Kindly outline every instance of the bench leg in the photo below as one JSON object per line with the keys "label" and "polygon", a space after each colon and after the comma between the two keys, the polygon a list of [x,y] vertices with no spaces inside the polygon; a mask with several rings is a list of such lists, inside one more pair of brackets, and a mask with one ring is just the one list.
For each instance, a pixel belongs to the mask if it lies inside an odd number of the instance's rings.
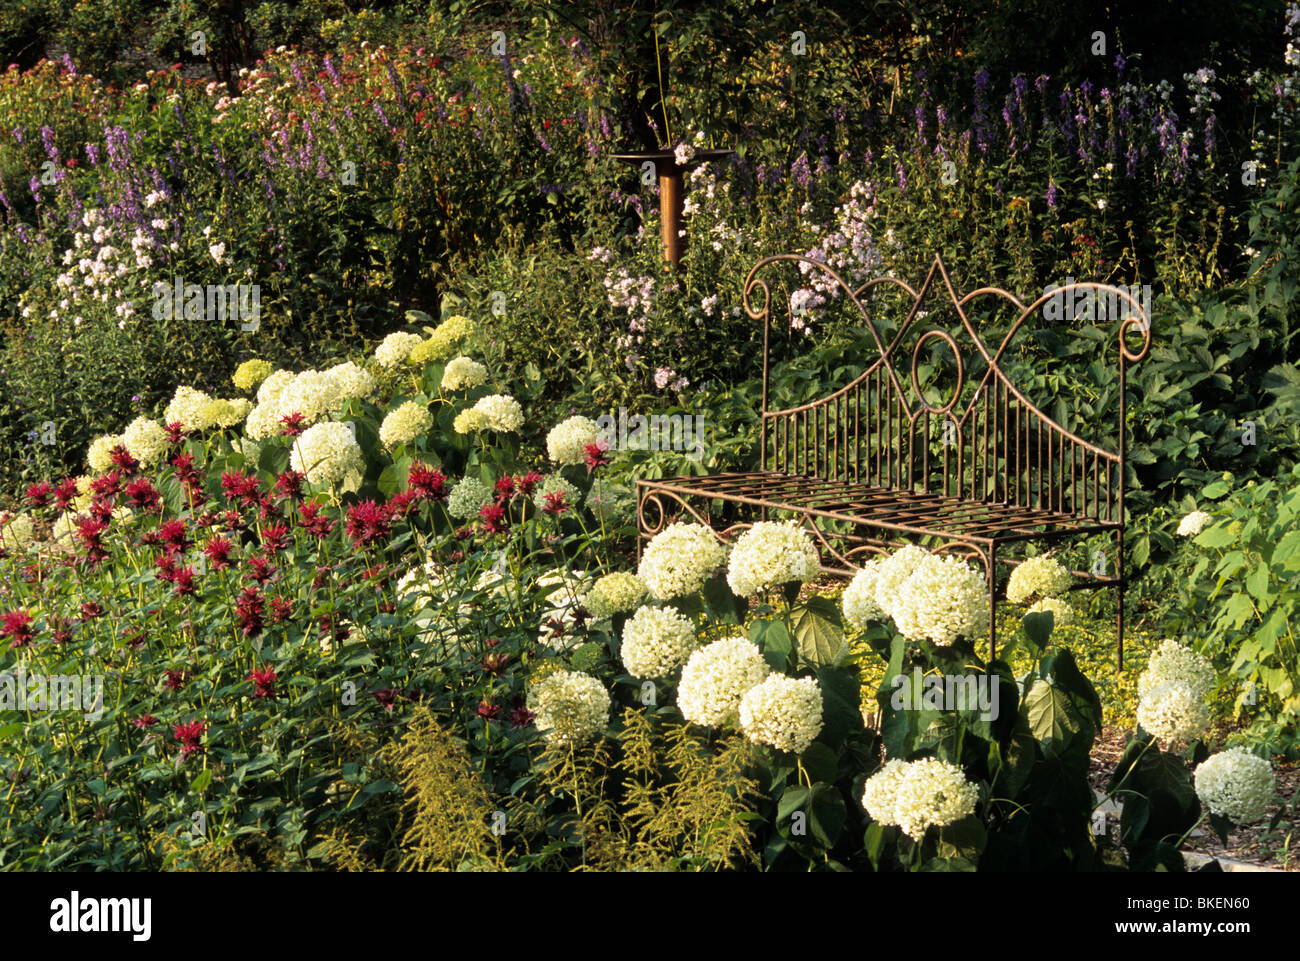
{"label": "bench leg", "polygon": [[990,546],[987,563],[987,574],[989,593],[989,656],[990,662],[996,658],[996,546]]}
{"label": "bench leg", "polygon": [[1124,545],[1124,530],[1121,526],[1118,531],[1117,568],[1117,671],[1123,672],[1124,614],[1125,588]]}

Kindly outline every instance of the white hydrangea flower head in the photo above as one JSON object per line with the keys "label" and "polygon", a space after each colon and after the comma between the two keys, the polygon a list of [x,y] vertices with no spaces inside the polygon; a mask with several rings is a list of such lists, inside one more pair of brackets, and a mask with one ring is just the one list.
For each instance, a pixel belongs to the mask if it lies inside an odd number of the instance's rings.
{"label": "white hydrangea flower head", "polygon": [[[70,549],[74,546],[74,539],[77,530],[76,523],[79,515],[71,510],[61,514],[53,524],[52,533],[52,540],[57,546]],[[0,529],[0,546],[5,546],[3,527]]]}
{"label": "white hydrangea flower head", "polygon": [[916,545],[906,544],[878,562],[875,584],[875,603],[880,610],[893,617],[893,606],[902,583],[909,577],[924,558],[930,556],[929,552]]}
{"label": "white hydrangea flower head", "polygon": [[856,573],[841,597],[841,606],[846,622],[856,630],[863,630],[871,623],[882,620],[888,616],[875,600],[876,586],[882,559],[878,558],[869,561]]}
{"label": "white hydrangea flower head", "polygon": [[281,433],[283,426],[280,421],[280,414],[274,403],[268,404],[259,403],[250,411],[245,421],[244,430],[247,437],[252,440],[263,440]]}
{"label": "white hydrangea flower head", "polygon": [[478,400],[472,409],[482,415],[484,419],[483,426],[500,432],[510,432],[517,431],[524,425],[524,417],[521,405],[514,397],[502,394],[487,395]]}
{"label": "white hydrangea flower head", "polygon": [[454,356],[459,348],[474,334],[476,327],[473,321],[461,315],[456,315],[448,318],[434,330],[428,339],[422,341],[413,348],[405,359],[408,364],[421,365],[431,362],[443,361]]}
{"label": "white hydrangea flower head", "polygon": [[738,538],[731,552],[727,572],[727,580],[733,592],[739,597],[750,597],[765,589],[792,582],[805,582],[815,578],[820,571],[820,562],[817,547],[798,521],[756,522]]}
{"label": "white hydrangea flower head", "polygon": [[600,431],[596,423],[583,415],[575,415],[561,422],[550,430],[546,439],[548,455],[552,462],[561,465],[576,465],[584,462],[584,448],[598,439]]}
{"label": "white hydrangea flower head", "polygon": [[379,431],[380,440],[390,451],[401,444],[409,443],[433,428],[434,420],[426,405],[413,401],[407,401],[386,414]]}
{"label": "white hydrangea flower head", "polygon": [[823,725],[823,699],[817,680],[811,677],[793,678],[774,673],[744,694],[739,705],[740,724],[748,740],[796,755],[802,754],[819,734]]}
{"label": "white hydrangea flower head", "polygon": [[1226,818],[1239,825],[1253,823],[1263,818],[1275,793],[1275,777],[1270,763],[1241,747],[1235,747],[1216,753],[1198,765],[1194,772],[1194,784],[1197,795],[1212,813]]}
{"label": "white hydrangea flower head", "polygon": [[391,369],[399,366],[405,361],[417,345],[421,343],[422,339],[420,335],[407,332],[398,331],[388,334],[376,349],[375,354],[376,361],[383,367]]}
{"label": "white hydrangea flower head", "polygon": [[912,574],[899,586],[892,613],[896,627],[909,640],[927,639],[936,645],[948,646],[959,637],[972,640],[985,636],[989,629],[988,596],[984,574],[959,557],[928,555],[920,560]]}
{"label": "white hydrangea flower head", "polygon": [[592,616],[602,618],[635,610],[648,595],[648,588],[638,576],[629,572],[615,572],[598,579],[588,593],[586,599],[586,605]]}
{"label": "white hydrangea flower head", "polygon": [[961,768],[954,764],[934,758],[924,758],[909,763],[906,775],[898,786],[893,813],[897,824],[909,837],[919,841],[929,827],[942,827],[955,822],[973,813],[979,798],[979,787],[967,779]]}
{"label": "white hydrangea flower head", "polygon": [[176,387],[172,400],[165,409],[163,419],[165,424],[180,422],[186,429],[191,431],[204,429],[211,424],[204,422],[203,409],[212,399],[209,394],[184,385]]}
{"label": "white hydrangea flower head", "polygon": [[1026,613],[1039,613],[1050,611],[1054,614],[1054,625],[1057,627],[1074,622],[1074,612],[1068,603],[1061,599],[1048,597],[1041,599],[1029,607]]}
{"label": "white hydrangea flower head", "polygon": [[483,429],[489,425],[486,415],[475,408],[468,408],[459,412],[454,419],[453,428],[457,434],[470,434]]}
{"label": "white hydrangea flower head", "polygon": [[1202,655],[1172,639],[1165,639],[1149,659],[1147,668],[1138,678],[1138,698],[1144,698],[1156,688],[1170,681],[1179,680],[1187,682],[1198,699],[1207,702],[1217,682],[1217,675],[1211,662]]}
{"label": "white hydrangea flower head", "polygon": [[306,424],[313,424],[323,418],[339,403],[339,384],[333,376],[321,371],[310,369],[301,372],[282,390],[275,403],[281,417],[295,413],[302,414]]}
{"label": "white hydrangea flower head", "polygon": [[488,376],[487,367],[465,356],[458,356],[449,361],[445,366],[442,382],[442,388],[448,390],[459,390],[472,388],[486,383]]}
{"label": "white hydrangea flower head", "polygon": [[659,608],[643,606],[624,625],[619,657],[630,675],[641,680],[667,677],[684,664],[697,645],[692,621],[671,607]]}
{"label": "white hydrangea flower head", "polygon": [[557,671],[536,684],[530,692],[535,702],[536,725],[550,743],[577,746],[590,740],[603,732],[609,722],[610,702],[609,694],[598,679],[580,672]]}
{"label": "white hydrangea flower head", "polygon": [[168,446],[168,439],[165,429],[155,421],[146,417],[138,417],[123,431],[122,442],[127,450],[142,466],[149,467],[155,466],[164,459]]}
{"label": "white hydrangea flower head", "polygon": [[[18,550],[33,542],[35,538],[35,526],[32,517],[27,514],[18,514],[5,520],[4,515],[0,515],[0,548],[7,550]],[[55,540],[58,541],[58,522],[55,526]],[[69,515],[64,514],[59,520]]]}
{"label": "white hydrangea flower head", "polygon": [[111,457],[112,451],[118,446],[125,442],[121,434],[105,434],[95,439],[90,445],[87,452],[87,462],[91,470],[96,474],[103,473],[112,468],[113,464]]}
{"label": "white hydrangea flower head", "polygon": [[1182,517],[1176,535],[1183,537],[1193,537],[1199,534],[1212,519],[1212,515],[1202,510],[1195,510]]}
{"label": "white hydrangea flower head", "polygon": [[652,596],[659,600],[668,600],[699,591],[707,578],[726,560],[726,551],[709,528],[702,525],[676,522],[659,533],[646,545],[637,574],[646,584]]}
{"label": "white hydrangea flower head", "polygon": [[258,389],[256,397],[258,403],[272,407],[277,403],[281,394],[295,379],[295,373],[279,368],[267,376],[262,382]]}
{"label": "white hydrangea flower head", "polygon": [[324,422],[311,427],[295,439],[291,452],[290,462],[292,469],[305,475],[309,483],[334,485],[344,480],[352,471],[363,472],[365,467],[363,454],[348,423]]}
{"label": "white hydrangea flower head", "polygon": [[273,372],[273,366],[268,361],[257,359],[250,359],[240,364],[232,377],[232,382],[241,390],[250,390],[262,383]]}
{"label": "white hydrangea flower head", "polygon": [[717,640],[693,652],[683,668],[677,694],[677,706],[687,721],[704,726],[719,727],[737,718],[741,701],[745,694],[769,675],[770,669],[758,647],[745,638],[735,637]]}
{"label": "white hydrangea flower head", "polygon": [[477,516],[481,508],[493,502],[494,496],[493,489],[473,476],[465,476],[450,490],[447,501],[447,510],[451,516],[460,519],[466,519]]}
{"label": "white hydrangea flower head", "polygon": [[346,361],[328,369],[325,374],[334,380],[337,390],[337,402],[341,403],[354,399],[368,399],[378,386],[376,380],[367,370],[350,361]]}
{"label": "white hydrangea flower head", "polygon": [[1197,740],[1210,726],[1210,718],[1206,702],[1197,696],[1191,685],[1186,680],[1169,680],[1150,690],[1140,699],[1136,714],[1137,720],[1141,727],[1159,741],[1169,743],[1184,743]]}
{"label": "white hydrangea flower head", "polygon": [[862,801],[863,807],[874,821],[887,826],[897,826],[899,822],[897,814],[897,802],[900,791],[910,769],[909,763],[902,760],[889,760],[866,781]]}
{"label": "white hydrangea flower head", "polygon": [[1007,600],[1014,604],[1024,604],[1036,597],[1057,597],[1066,592],[1073,582],[1073,576],[1057,561],[1048,555],[1037,555],[1017,565],[1010,576],[1006,591]]}
{"label": "white hydrangea flower head", "polygon": [[218,398],[210,401],[200,409],[200,420],[204,427],[217,426],[224,428],[229,428],[245,420],[253,408],[252,403],[246,399],[226,399]]}

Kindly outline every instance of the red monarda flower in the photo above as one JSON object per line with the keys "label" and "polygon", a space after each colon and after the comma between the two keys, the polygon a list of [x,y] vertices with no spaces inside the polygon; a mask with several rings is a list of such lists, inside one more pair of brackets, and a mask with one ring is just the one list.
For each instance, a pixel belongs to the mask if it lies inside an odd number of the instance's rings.
{"label": "red monarda flower", "polygon": [[260,502],[260,493],[259,482],[254,472],[246,474],[236,471],[225,471],[221,479],[221,486],[228,500],[232,502],[239,501],[245,506],[256,505]]}
{"label": "red monarda flower", "polygon": [[124,446],[119,444],[111,451],[110,458],[113,464],[128,474],[132,474],[136,472],[139,466],[139,462],[130,454]]}
{"label": "red monarda flower", "polygon": [[158,570],[158,576],[160,580],[167,581],[172,581],[176,573],[175,558],[172,552],[167,551],[157,556],[155,563]]}
{"label": "red monarda flower", "polygon": [[266,582],[272,575],[271,565],[268,559],[260,555],[255,554],[249,556],[247,562],[249,570],[248,577],[260,585]]}
{"label": "red monarda flower", "polygon": [[386,504],[385,507],[391,520],[396,520],[406,516],[411,506],[417,499],[417,495],[412,491],[408,489],[392,496]]}
{"label": "red monarda flower", "polygon": [[543,510],[547,513],[558,515],[562,514],[569,509],[564,491],[555,491],[544,495],[544,503]]}
{"label": "red monarda flower", "polygon": [[155,725],[158,723],[158,719],[151,714],[146,714],[134,720],[132,723],[143,730]]}
{"label": "red monarda flower", "polygon": [[214,537],[205,544],[203,551],[214,569],[219,570],[227,568],[230,564],[229,558],[232,548],[232,544],[224,538]]}
{"label": "red monarda flower", "polygon": [[261,533],[261,542],[264,549],[268,554],[277,552],[282,550],[288,545],[289,533],[287,525],[283,523],[276,523],[263,526]]}
{"label": "red monarda flower", "polygon": [[174,445],[179,444],[184,439],[188,432],[182,422],[175,421],[164,425],[164,428],[169,444]]}
{"label": "red monarda flower", "polygon": [[193,594],[195,589],[194,578],[194,571],[192,567],[186,566],[175,570],[172,579],[173,588],[178,596],[187,596]]}
{"label": "red monarda flower", "polygon": [[300,412],[295,411],[280,418],[280,424],[282,425],[281,436],[296,437],[301,435],[306,430],[306,417]]}
{"label": "red monarda flower", "polygon": [[158,528],[158,536],[169,552],[183,552],[188,546],[189,542],[185,522],[181,519],[175,518],[162,523]]}
{"label": "red monarda flower", "polygon": [[499,676],[504,670],[509,660],[509,656],[501,653],[493,653],[486,656],[484,660],[484,667],[487,672],[495,676]]}
{"label": "red monarda flower", "polygon": [[66,644],[72,640],[73,634],[69,621],[61,617],[56,617],[50,618],[50,627],[53,641],[57,644]]}
{"label": "red monarda flower", "polygon": [[493,504],[482,507],[478,513],[482,522],[480,526],[484,534],[491,534],[502,533],[508,528],[505,519],[505,507],[499,504]]}
{"label": "red monarda flower", "polygon": [[173,731],[175,740],[180,741],[183,755],[187,756],[195,752],[202,752],[203,748],[200,742],[206,730],[206,723],[193,721],[186,724],[175,725]]}
{"label": "red monarda flower", "polygon": [[440,471],[417,462],[411,466],[408,478],[408,489],[414,492],[419,500],[430,499],[440,500],[448,497],[447,477]]}
{"label": "red monarda flower", "polygon": [[531,471],[526,474],[518,476],[514,479],[515,487],[519,494],[526,497],[531,497],[537,485],[540,484],[543,478],[541,474],[535,471]]}
{"label": "red monarda flower", "polygon": [[100,617],[104,612],[103,607],[96,602],[91,601],[80,604],[80,614],[83,621],[91,620]]}
{"label": "red monarda flower", "polygon": [[17,648],[30,645],[33,641],[35,634],[31,627],[33,620],[30,614],[21,610],[16,610],[5,613],[0,624],[0,637],[8,637],[12,639],[12,647]]}
{"label": "red monarda flower", "polygon": [[292,613],[292,603],[290,600],[278,597],[273,597],[270,601],[272,623],[279,623],[284,621],[290,617]]}
{"label": "red monarda flower", "polygon": [[105,498],[111,498],[120,492],[122,479],[119,472],[114,470],[95,478],[91,482],[91,491],[96,497]]}
{"label": "red monarda flower", "polygon": [[254,698],[273,698],[277,695],[274,688],[277,678],[276,672],[272,669],[259,670],[254,669],[246,679],[254,684]]}
{"label": "red monarda flower", "polygon": [[257,588],[251,587],[243,590],[236,601],[236,612],[243,635],[250,637],[256,637],[262,632],[263,624],[263,599]]}
{"label": "red monarda flower", "polygon": [[514,482],[513,478],[508,475],[504,475],[494,484],[494,490],[497,502],[500,503],[508,500],[514,496],[515,490]]}
{"label": "red monarda flower", "polygon": [[188,452],[180,452],[173,457],[170,462],[174,469],[179,480],[186,485],[197,484],[201,479],[201,474],[195,464],[193,455]]}
{"label": "red monarda flower", "polygon": [[67,511],[79,494],[76,478],[66,478],[53,488],[53,495],[60,511]]}
{"label": "red monarda flower", "polygon": [[589,473],[601,467],[607,466],[610,461],[606,453],[609,449],[609,444],[603,440],[598,440],[584,446],[583,450],[584,458]]}
{"label": "red monarda flower", "polygon": [[245,525],[243,518],[239,511],[234,509],[230,509],[222,512],[221,517],[227,531],[232,533],[244,529]]}
{"label": "red monarda flower", "polygon": [[532,723],[535,718],[535,714],[522,705],[516,705],[509,715],[512,725],[516,728],[522,728],[527,726]]}
{"label": "red monarda flower", "polygon": [[288,470],[276,476],[276,491],[282,499],[296,500],[302,496],[302,486],[305,480],[305,474],[292,470]]}
{"label": "red monarda flower", "polygon": [[155,511],[161,508],[161,495],[148,478],[140,477],[127,484],[124,492],[127,505],[133,508]]}
{"label": "red monarda flower", "polygon": [[54,488],[47,482],[42,481],[30,485],[26,488],[25,495],[28,502],[33,508],[40,509],[45,508],[49,502],[50,495]]}
{"label": "red monarda flower", "polygon": [[486,720],[495,720],[500,716],[502,708],[500,704],[493,704],[486,699],[482,699],[476,710],[477,715]]}
{"label": "red monarda flower", "polygon": [[166,676],[165,685],[169,691],[173,691],[181,689],[187,679],[187,674],[183,671],[177,671],[168,669],[164,672]]}
{"label": "red monarda flower", "polygon": [[299,505],[299,513],[302,525],[309,533],[318,538],[325,538],[332,530],[336,524],[321,512],[321,506],[313,501]]}
{"label": "red monarda flower", "polygon": [[114,508],[112,502],[106,499],[94,499],[86,512],[95,521],[103,524],[106,529],[112,519]]}
{"label": "red monarda flower", "polygon": [[349,509],[346,522],[346,533],[359,546],[365,546],[389,536],[389,519],[385,509],[372,500],[367,500],[354,505]]}
{"label": "red monarda flower", "polygon": [[391,712],[400,693],[397,688],[385,687],[371,692],[373,697],[383,706],[386,711]]}
{"label": "red monarda flower", "polygon": [[101,538],[108,526],[105,520],[93,517],[89,518],[79,517],[75,520],[76,529],[76,536],[82,541],[86,548],[88,557],[93,564],[97,564],[108,556],[108,552],[104,549]]}

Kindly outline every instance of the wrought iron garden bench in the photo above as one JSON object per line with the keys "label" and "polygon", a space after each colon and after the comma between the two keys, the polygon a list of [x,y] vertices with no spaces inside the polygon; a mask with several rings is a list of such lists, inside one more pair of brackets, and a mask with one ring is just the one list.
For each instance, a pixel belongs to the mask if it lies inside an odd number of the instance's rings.
{"label": "wrought iron garden bench", "polygon": [[[893,277],[872,278],[854,289],[830,266],[795,255],[780,255],[759,260],[746,279],[743,304],[750,318],[764,322],[760,470],[637,481],[640,543],[684,513],[715,530],[724,541],[756,520],[783,513],[801,519],[823,549],[823,571],[850,577],[868,555],[888,551],[891,539],[933,539],[929,547],[982,563],[989,587],[990,657],[996,656],[997,567],[1027,542],[1051,543],[1093,534],[1115,537],[1114,574],[1105,559],[1075,572],[1076,587],[1117,589],[1118,664],[1123,665],[1125,418],[1125,367],[1143,360],[1151,348],[1150,322],[1139,301],[1127,290],[1102,284],[1074,283],[1045,294],[1027,306],[1005,290],[985,286],[960,296],[938,255],[918,290]],[[1118,417],[1114,452],[1080,438],[1049,417],[1014,385],[1003,370],[1017,331],[1055,296],[1069,304],[1087,298],[1123,317],[1118,329]],[[793,263],[807,276],[821,274],[824,294],[836,289],[859,314],[879,353],[861,374],[831,394],[801,406],[768,410],[773,301],[763,270]],[[970,321],[976,306],[1009,313],[1005,336],[991,353]],[[936,384],[923,388],[920,379],[937,376],[943,345],[950,354],[944,405],[935,402]],[[877,317],[905,317],[885,344],[866,304],[871,303]],[[951,333],[927,319],[937,311],[953,311]],[[715,509],[732,522],[722,529],[710,521]],[[784,298],[791,321],[801,313]],[[1140,350],[1129,347],[1140,336]]]}

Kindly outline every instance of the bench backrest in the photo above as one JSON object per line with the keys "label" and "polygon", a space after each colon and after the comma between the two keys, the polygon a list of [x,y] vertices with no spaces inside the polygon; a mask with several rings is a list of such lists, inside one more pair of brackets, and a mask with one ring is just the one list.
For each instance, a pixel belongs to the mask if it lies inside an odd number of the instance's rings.
{"label": "bench backrest", "polygon": [[[819,479],[830,484],[845,482],[911,493],[940,494],[961,502],[995,502],[1119,524],[1123,517],[1125,370],[1148,355],[1151,337],[1149,316],[1132,292],[1105,284],[1073,283],[1026,304],[1004,290],[985,286],[960,296],[937,255],[918,290],[893,276],[870,279],[855,288],[828,265],[796,255],[779,255],[759,260],[746,279],[743,304],[750,318],[763,320],[763,364],[761,442],[761,469]],[[1003,359],[1019,329],[1055,297],[1076,299],[1087,290],[1123,318],[1119,328],[1117,449],[1109,450],[1067,431],[1022,393],[1002,370]],[[830,281],[858,312],[878,351],[860,375],[833,393],[797,407],[768,410],[768,387],[773,299],[762,272],[779,264],[798,264],[806,291],[810,275]],[[967,314],[978,301],[982,307],[1012,307],[1016,315],[1001,342],[991,348],[983,342]],[[887,293],[899,300],[906,315],[886,344],[866,307],[872,301],[877,308]],[[933,359],[945,346],[951,355],[943,404],[927,401],[920,381],[940,368]],[[925,316],[936,311],[955,311],[955,321],[947,330]],[[800,314],[787,295],[784,305],[790,322]],[[1127,337],[1142,336],[1141,349],[1131,351]]]}

